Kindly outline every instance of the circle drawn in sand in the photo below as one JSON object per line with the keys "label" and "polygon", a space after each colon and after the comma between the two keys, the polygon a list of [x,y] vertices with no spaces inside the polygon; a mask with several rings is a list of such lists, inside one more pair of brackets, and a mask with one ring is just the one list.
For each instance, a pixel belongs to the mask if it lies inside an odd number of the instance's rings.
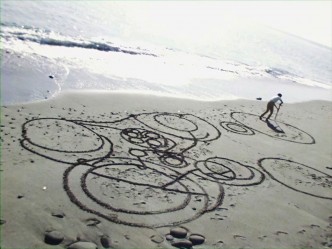
{"label": "circle drawn in sand", "polygon": [[135,119],[142,123],[147,127],[153,130],[175,137],[188,140],[199,141],[206,141],[204,142],[212,141],[218,139],[221,135],[220,131],[212,124],[205,120],[201,118],[191,114],[187,114],[169,113],[166,112],[162,113],[156,112],[154,113],[146,113],[140,114],[135,116]]}
{"label": "circle drawn in sand", "polygon": [[[141,227],[161,227],[180,224],[194,220],[210,210],[210,199],[208,193],[198,184],[189,178],[188,173],[181,173],[168,167],[138,160],[127,158],[110,158],[108,162],[98,163],[95,165],[75,165],[67,169],[64,174],[64,188],[68,195],[71,201],[84,210],[116,223],[132,226]],[[213,207],[219,206],[222,202],[223,196],[222,190]],[[198,197],[200,201],[195,201]]]}
{"label": "circle drawn in sand", "polygon": [[113,152],[113,145],[110,139],[99,134],[92,129],[73,121],[57,118],[39,118],[37,119],[29,120],[22,125],[22,139],[20,143],[23,148],[35,154],[54,161],[67,164],[77,163],[79,161],[89,161],[102,158],[107,157]]}
{"label": "circle drawn in sand", "polygon": [[258,164],[271,178],[285,186],[296,191],[312,196],[327,199],[332,199],[332,194],[331,190],[332,186],[332,176],[328,174],[318,170],[314,168],[300,163],[289,160],[277,158],[263,158],[258,161]]}
{"label": "circle drawn in sand", "polygon": [[253,130],[262,134],[278,139],[291,142],[303,144],[315,144],[315,139],[311,135],[304,131],[296,127],[286,123],[279,121],[273,121],[277,127],[283,131],[282,133],[278,132],[271,132],[270,133],[271,129],[267,127],[265,132],[262,130],[264,126],[262,126],[263,121],[260,120],[258,115],[253,114],[249,113],[239,112],[232,112],[231,117],[237,122],[247,127],[249,127]]}
{"label": "circle drawn in sand", "polygon": [[222,121],[224,122],[220,122],[220,125],[226,130],[230,132],[231,132],[243,135],[253,135],[256,133],[251,128],[239,123],[234,122],[230,122]]}
{"label": "circle drawn in sand", "polygon": [[[60,152],[73,153],[77,153],[94,152],[99,150],[104,146],[104,141],[99,134],[88,128],[73,122],[66,120],[59,119],[53,118],[42,118],[34,120],[26,122],[23,126],[23,138],[33,145],[47,150]],[[47,131],[52,131],[53,137]]]}
{"label": "circle drawn in sand", "polygon": [[217,157],[213,157],[207,159],[203,161],[198,161],[194,166],[202,173],[204,177],[212,181],[216,181],[223,184],[227,185],[238,186],[248,186],[257,185],[261,183],[265,178],[263,173],[256,169],[250,166],[245,165],[233,160],[225,158]]}

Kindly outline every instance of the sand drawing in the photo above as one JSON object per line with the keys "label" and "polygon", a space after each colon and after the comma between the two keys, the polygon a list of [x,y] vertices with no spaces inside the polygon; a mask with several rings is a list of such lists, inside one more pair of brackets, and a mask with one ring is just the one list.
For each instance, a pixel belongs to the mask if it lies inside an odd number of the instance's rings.
{"label": "sand drawing", "polygon": [[[325,188],[332,188],[332,176],[326,173],[320,171],[312,167],[296,162],[289,160],[277,158],[263,158],[259,160],[258,164],[271,178],[285,186],[296,191],[309,195],[321,198],[328,199],[332,199],[332,195],[331,191],[327,192],[322,190]],[[286,167],[287,170],[283,171]],[[294,172],[296,174],[291,174]]]}
{"label": "sand drawing", "polygon": [[279,121],[274,121],[277,125],[282,127],[282,133],[276,132],[269,133],[266,131],[262,130],[260,124],[262,121],[259,120],[259,115],[249,113],[239,112],[232,112],[230,115],[235,122],[227,122],[225,123],[221,122],[220,125],[225,129],[234,133],[245,135],[254,135],[255,132],[269,136],[274,138],[279,139],[290,142],[302,144],[315,144],[315,139],[311,135],[304,131],[292,125]]}
{"label": "sand drawing", "polygon": [[220,121],[220,126],[225,129],[225,130],[230,132],[239,134],[244,135],[255,135],[255,131],[249,127],[242,124],[238,122],[232,122],[222,121],[221,123]]}
{"label": "sand drawing", "polygon": [[[63,187],[72,202],[81,209],[115,223],[138,227],[146,227],[153,228],[178,225],[194,220],[222,205],[225,195],[223,186],[257,186],[265,180],[265,174],[291,189],[317,197],[332,198],[319,195],[319,189],[325,184],[331,186],[331,181],[326,174],[304,165],[283,159],[265,158],[259,161],[260,169],[242,163],[235,160],[218,156],[201,156],[199,146],[204,146],[207,152],[209,143],[222,138],[220,130],[210,122],[192,114],[154,112],[150,113],[131,114],[123,118],[119,117],[113,121],[73,120],[61,118],[40,118],[29,120],[22,125],[22,147],[40,156],[69,166],[65,170],[63,176]],[[253,135],[259,131],[246,125],[243,119],[252,118],[253,114],[233,112],[231,116],[236,122],[220,122],[221,127],[228,131],[246,135]],[[292,134],[293,140],[289,136],[278,139],[299,143],[311,144],[315,141],[310,135],[293,126],[284,124]],[[287,185],[278,178],[278,167],[289,167],[299,175],[299,179],[292,179],[295,185]],[[310,186],[296,183],[301,180],[310,181]],[[51,136],[47,133],[49,129],[57,131],[56,136]]]}

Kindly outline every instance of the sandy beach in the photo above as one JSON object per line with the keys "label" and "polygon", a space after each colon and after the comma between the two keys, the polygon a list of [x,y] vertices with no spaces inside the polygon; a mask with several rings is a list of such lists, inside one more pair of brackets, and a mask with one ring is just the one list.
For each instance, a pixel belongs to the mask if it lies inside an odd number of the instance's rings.
{"label": "sandy beach", "polygon": [[331,211],[332,189],[332,167],[331,163],[332,143],[332,103],[327,101],[314,101],[283,105],[275,119],[268,123],[259,119],[259,115],[265,110],[266,102],[253,100],[241,100],[209,102],[134,94],[71,93],[62,93],[55,98],[31,104],[3,106],[1,114],[1,248],[235,248],[327,248],[332,246],[332,215]]}

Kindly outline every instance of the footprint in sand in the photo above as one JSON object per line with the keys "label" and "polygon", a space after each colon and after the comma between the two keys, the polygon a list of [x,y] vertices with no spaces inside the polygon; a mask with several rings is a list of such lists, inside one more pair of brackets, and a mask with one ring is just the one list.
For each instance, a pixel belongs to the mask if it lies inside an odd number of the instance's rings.
{"label": "footprint in sand", "polygon": [[66,215],[62,212],[60,211],[58,212],[52,212],[52,214],[51,215],[58,218],[64,218],[65,216]]}
{"label": "footprint in sand", "polygon": [[159,244],[163,242],[164,240],[165,239],[161,236],[159,235],[152,235],[150,238],[152,242]]}
{"label": "footprint in sand", "polygon": [[96,226],[101,223],[101,221],[95,218],[88,218],[90,219],[86,219],[85,222],[87,226]]}
{"label": "footprint in sand", "polygon": [[283,234],[288,235],[288,233],[283,231],[278,231],[274,234],[278,235]]}
{"label": "footprint in sand", "polygon": [[233,238],[236,239],[240,239],[244,240],[247,238],[245,236],[237,235],[233,235]]}
{"label": "footprint in sand", "polygon": [[220,240],[221,241],[218,241],[212,245],[215,247],[223,247],[224,246],[224,242]]}

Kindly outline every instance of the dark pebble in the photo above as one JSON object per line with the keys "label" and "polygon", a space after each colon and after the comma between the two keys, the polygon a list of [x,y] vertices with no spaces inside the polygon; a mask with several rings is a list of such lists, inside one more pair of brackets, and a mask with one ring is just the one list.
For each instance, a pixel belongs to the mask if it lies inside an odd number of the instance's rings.
{"label": "dark pebble", "polygon": [[178,238],[185,238],[187,235],[187,230],[181,227],[178,227],[170,229],[170,233],[173,237]]}
{"label": "dark pebble", "polygon": [[53,79],[55,77],[53,75],[49,75],[49,78]]}
{"label": "dark pebble", "polygon": [[199,245],[204,243],[205,239],[205,237],[201,235],[197,234],[193,234],[191,235],[190,235],[189,239],[192,243],[194,245]]}
{"label": "dark pebble", "polygon": [[69,249],[97,249],[97,245],[91,242],[87,242],[79,241],[80,242],[76,242],[72,244],[67,248]]}
{"label": "dark pebble", "polygon": [[174,237],[172,235],[168,234],[166,236],[166,240],[170,241],[174,239]]}
{"label": "dark pebble", "polygon": [[100,238],[100,241],[101,245],[105,248],[110,248],[112,247],[112,243],[110,238],[106,235],[104,235]]}
{"label": "dark pebble", "polygon": [[181,241],[173,242],[171,245],[178,248],[191,248],[193,245],[191,241],[187,240],[183,240]]}
{"label": "dark pebble", "polygon": [[64,239],[64,235],[61,232],[57,231],[51,231],[46,233],[44,238],[44,242],[51,245],[57,245],[61,243]]}
{"label": "dark pebble", "polygon": [[0,221],[0,225],[2,225],[6,223],[6,221],[1,219]]}

